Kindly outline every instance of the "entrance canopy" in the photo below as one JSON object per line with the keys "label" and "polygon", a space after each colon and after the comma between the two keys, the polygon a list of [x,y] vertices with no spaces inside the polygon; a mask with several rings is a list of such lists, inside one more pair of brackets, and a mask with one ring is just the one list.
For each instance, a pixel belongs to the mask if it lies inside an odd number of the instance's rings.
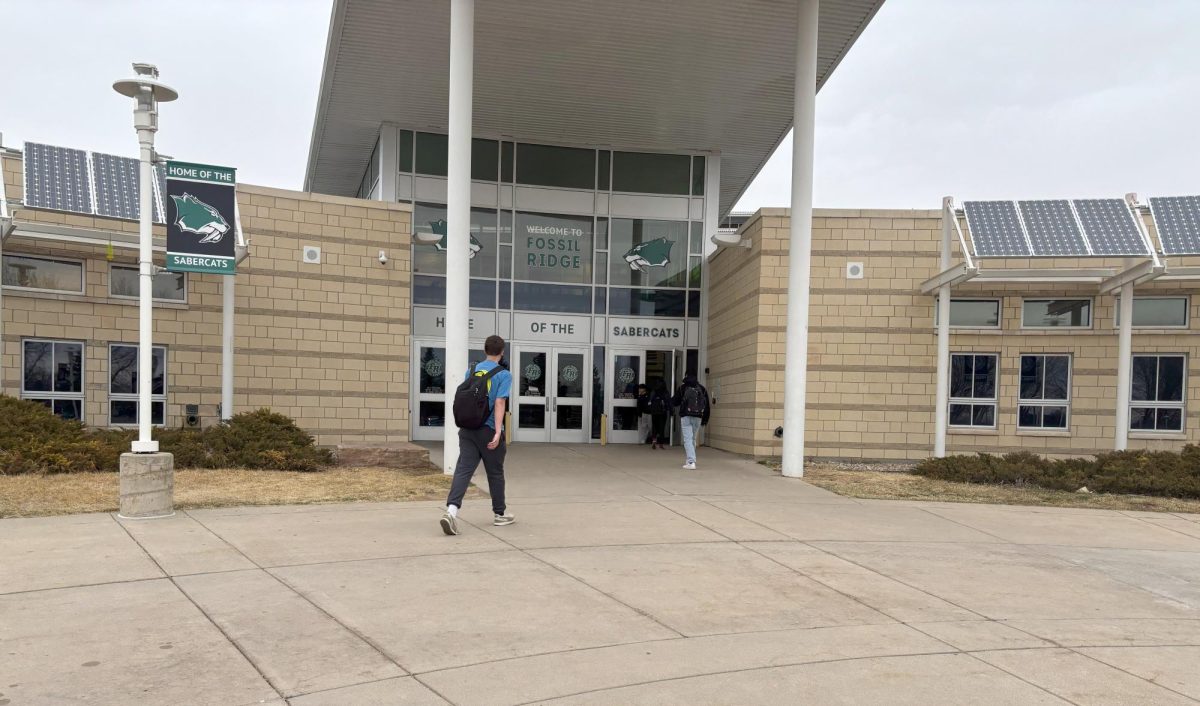
{"label": "entrance canopy", "polygon": [[[667,151],[719,151],[721,155],[720,213],[727,213],[792,125],[798,12],[796,0],[687,0],[665,3],[625,0],[585,1],[481,0],[475,8],[474,135],[535,142]],[[380,123],[392,122],[411,129],[447,132],[449,3],[444,0],[335,0],[305,181],[305,190],[342,195],[355,194],[377,139]],[[884,0],[820,0],[817,89],[827,80]]]}

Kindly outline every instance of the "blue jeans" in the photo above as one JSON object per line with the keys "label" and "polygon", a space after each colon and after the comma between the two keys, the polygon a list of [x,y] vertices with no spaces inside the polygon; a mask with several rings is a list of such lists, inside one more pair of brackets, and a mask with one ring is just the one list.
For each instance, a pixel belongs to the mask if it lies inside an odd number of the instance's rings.
{"label": "blue jeans", "polygon": [[702,421],[701,417],[683,416],[681,420],[682,437],[686,456],[686,462],[693,465],[696,461],[696,447],[695,443],[701,427]]}

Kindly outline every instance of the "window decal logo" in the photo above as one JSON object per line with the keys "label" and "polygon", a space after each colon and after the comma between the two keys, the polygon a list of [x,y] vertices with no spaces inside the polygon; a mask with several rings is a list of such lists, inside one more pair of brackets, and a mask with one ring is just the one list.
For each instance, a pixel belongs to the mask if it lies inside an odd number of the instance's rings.
{"label": "window decal logo", "polygon": [[623,255],[624,259],[634,271],[646,272],[651,267],[664,267],[670,263],[670,255],[673,242],[664,237],[637,244]]}
{"label": "window decal logo", "polygon": [[[446,252],[448,245],[447,223],[445,219],[439,219],[428,223],[434,233],[442,236],[440,240],[435,244],[435,248],[439,251]],[[477,240],[473,234],[469,234],[469,258],[473,259],[478,252],[482,250],[482,244]]]}
{"label": "window decal logo", "polygon": [[565,365],[561,371],[561,377],[564,382],[573,383],[579,379],[579,369],[573,365]]}
{"label": "window decal logo", "polygon": [[537,364],[531,363],[524,368],[524,374],[527,380],[532,381],[536,381],[541,378],[542,373],[541,369]]}
{"label": "window decal logo", "polygon": [[622,384],[631,384],[636,378],[636,373],[631,367],[625,367],[620,370],[617,377]]}
{"label": "window decal logo", "polygon": [[200,243],[219,243],[231,227],[216,208],[186,192],[181,196],[170,195],[176,206],[176,218],[175,225],[182,231],[201,235]]}

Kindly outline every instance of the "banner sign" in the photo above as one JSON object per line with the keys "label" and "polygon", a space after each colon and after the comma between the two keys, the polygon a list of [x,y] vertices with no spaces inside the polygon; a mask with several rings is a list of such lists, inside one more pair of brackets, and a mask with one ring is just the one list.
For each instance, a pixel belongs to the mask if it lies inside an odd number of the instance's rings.
{"label": "banner sign", "polygon": [[167,225],[166,269],[170,271],[210,273],[235,275],[236,213],[236,186],[235,169],[231,168],[171,161],[167,163],[166,192],[163,196]]}

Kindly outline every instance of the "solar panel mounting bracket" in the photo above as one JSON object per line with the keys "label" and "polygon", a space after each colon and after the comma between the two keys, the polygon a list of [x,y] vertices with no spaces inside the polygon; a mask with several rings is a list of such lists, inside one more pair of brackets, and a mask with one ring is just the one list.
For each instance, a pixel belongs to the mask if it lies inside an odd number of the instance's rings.
{"label": "solar panel mounting bracket", "polygon": [[1166,267],[1155,260],[1147,260],[1132,267],[1128,268],[1105,280],[1100,283],[1099,292],[1104,295],[1113,292],[1128,284],[1137,285],[1158,278],[1166,272]]}

